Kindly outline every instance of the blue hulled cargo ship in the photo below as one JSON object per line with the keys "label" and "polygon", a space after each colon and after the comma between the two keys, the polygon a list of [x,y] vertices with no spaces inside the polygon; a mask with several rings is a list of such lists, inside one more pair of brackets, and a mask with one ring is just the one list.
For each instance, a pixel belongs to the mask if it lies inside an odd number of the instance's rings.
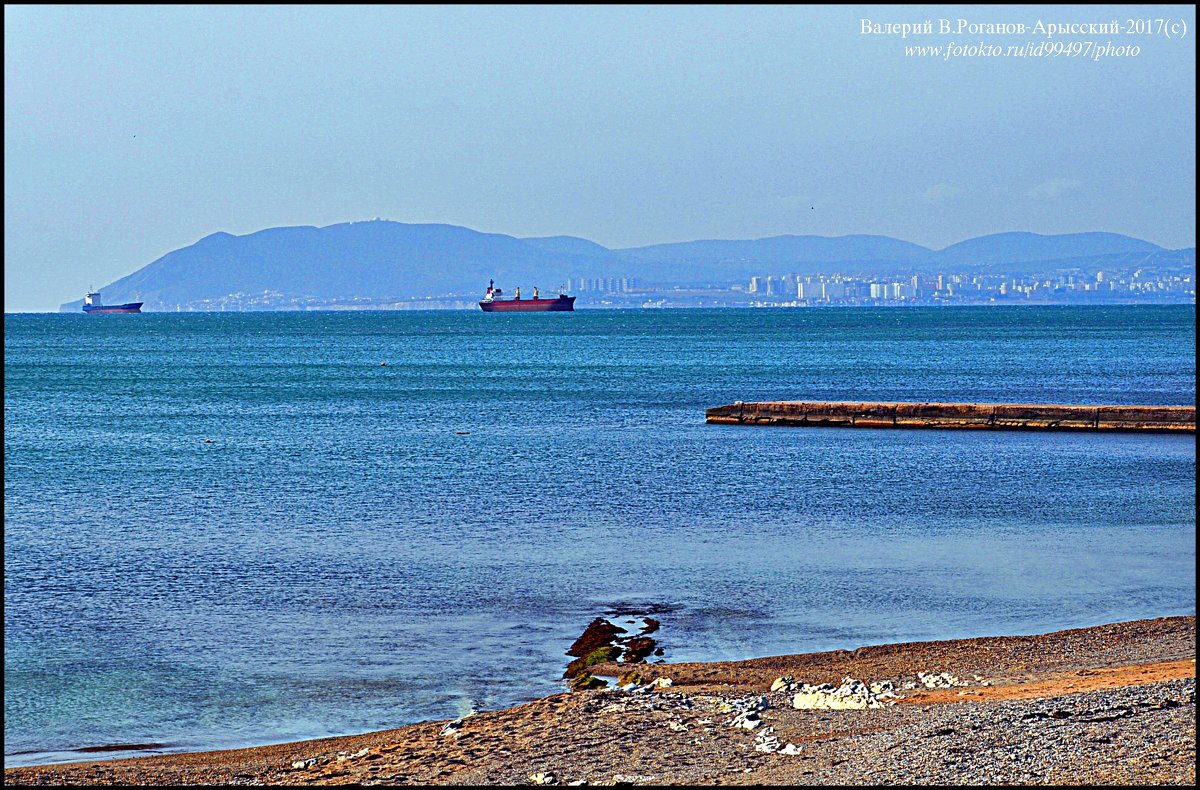
{"label": "blue hulled cargo ship", "polygon": [[102,305],[100,298],[100,293],[92,291],[86,294],[82,308],[85,313],[92,314],[127,313],[140,313],[143,302],[128,303],[119,305]]}

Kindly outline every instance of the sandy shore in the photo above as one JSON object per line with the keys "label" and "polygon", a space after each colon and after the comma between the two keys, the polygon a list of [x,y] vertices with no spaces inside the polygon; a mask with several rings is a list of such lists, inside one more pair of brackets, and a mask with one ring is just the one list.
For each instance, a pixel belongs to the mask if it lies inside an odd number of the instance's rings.
{"label": "sandy shore", "polygon": [[[670,686],[627,691],[608,689],[562,693],[510,709],[478,713],[458,722],[429,722],[364,735],[234,750],[6,769],[5,784],[870,784],[1195,784],[1195,616],[1136,621],[1029,636],[898,644],[734,662],[640,665],[647,679],[670,678]],[[847,676],[872,684],[890,680],[898,698],[881,695],[878,707],[856,710],[796,709],[793,705],[798,684],[840,684]],[[594,667],[596,674],[616,675],[629,667],[613,664]],[[769,690],[784,675],[795,680],[789,689]]]}

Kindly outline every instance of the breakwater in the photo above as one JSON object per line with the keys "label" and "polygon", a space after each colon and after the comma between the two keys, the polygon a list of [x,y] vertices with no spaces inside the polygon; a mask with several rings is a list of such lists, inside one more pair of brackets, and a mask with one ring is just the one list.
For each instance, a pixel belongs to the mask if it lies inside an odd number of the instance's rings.
{"label": "breakwater", "polygon": [[1010,404],[972,403],[848,402],[772,401],[768,402],[740,402],[706,409],[706,423],[822,427],[1028,429],[1097,431],[1128,431],[1174,433],[1196,433],[1196,406]]}

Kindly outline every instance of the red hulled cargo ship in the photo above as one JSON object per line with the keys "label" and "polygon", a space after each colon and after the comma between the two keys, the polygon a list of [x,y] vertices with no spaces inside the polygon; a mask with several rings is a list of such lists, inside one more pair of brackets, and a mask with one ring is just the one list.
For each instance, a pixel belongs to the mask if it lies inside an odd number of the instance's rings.
{"label": "red hulled cargo ship", "polygon": [[486,312],[535,312],[558,311],[573,311],[573,307],[576,297],[560,293],[556,298],[540,298],[536,286],[532,299],[521,299],[520,288],[516,288],[515,297],[510,299],[499,299],[502,290],[494,287],[494,280],[490,280],[485,297],[479,303],[480,308]]}

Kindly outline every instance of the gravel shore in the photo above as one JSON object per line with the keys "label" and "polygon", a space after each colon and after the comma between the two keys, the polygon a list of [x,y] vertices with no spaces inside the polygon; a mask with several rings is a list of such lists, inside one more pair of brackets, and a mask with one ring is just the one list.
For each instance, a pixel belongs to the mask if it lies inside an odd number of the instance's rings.
{"label": "gravel shore", "polygon": [[[514,708],[368,734],[247,749],[6,769],[5,784],[697,784],[1008,784],[1194,784],[1196,748],[1195,669],[1195,616],[1135,621],[1029,636],[898,644],[734,662],[638,665],[644,683],[629,691],[610,688],[558,694]],[[850,688],[849,677],[880,690],[876,706],[862,709],[797,709],[797,688]],[[615,676],[630,666],[606,663],[592,668],[594,674]]]}

